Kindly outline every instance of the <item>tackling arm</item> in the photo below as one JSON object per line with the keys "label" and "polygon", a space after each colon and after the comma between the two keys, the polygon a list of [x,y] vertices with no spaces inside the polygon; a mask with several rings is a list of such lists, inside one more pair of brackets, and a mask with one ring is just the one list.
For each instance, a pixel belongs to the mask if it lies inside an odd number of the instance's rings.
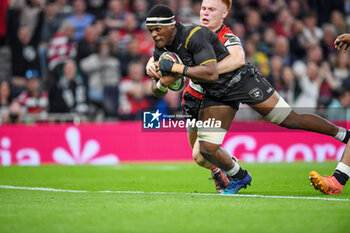
{"label": "tackling arm", "polygon": [[228,50],[230,54],[218,63],[218,68],[219,74],[227,73],[235,70],[239,68],[245,64],[245,54],[243,49],[241,46],[235,45],[236,46],[231,46],[227,47]]}

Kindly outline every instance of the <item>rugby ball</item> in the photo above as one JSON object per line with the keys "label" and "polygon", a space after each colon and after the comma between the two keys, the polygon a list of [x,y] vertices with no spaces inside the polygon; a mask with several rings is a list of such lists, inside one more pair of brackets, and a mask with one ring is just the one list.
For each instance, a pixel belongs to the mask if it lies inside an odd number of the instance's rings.
{"label": "rugby ball", "polygon": [[[169,89],[173,91],[178,91],[182,89],[185,84],[186,80],[186,77],[182,75],[178,74],[170,73],[162,73],[162,76],[172,76],[178,79],[173,83],[174,84],[169,85]],[[176,63],[183,64],[183,63],[180,58],[176,53],[168,51],[166,51],[159,57],[159,61],[163,59],[167,59],[172,61]]]}

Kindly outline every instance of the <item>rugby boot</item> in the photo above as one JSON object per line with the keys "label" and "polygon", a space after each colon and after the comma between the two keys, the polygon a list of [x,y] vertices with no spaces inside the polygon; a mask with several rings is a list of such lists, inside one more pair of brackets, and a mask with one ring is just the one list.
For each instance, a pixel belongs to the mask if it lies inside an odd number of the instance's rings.
{"label": "rugby boot", "polygon": [[248,171],[247,174],[242,180],[236,178],[232,179],[229,183],[229,185],[221,194],[225,195],[228,194],[236,194],[240,189],[245,188],[248,186],[246,185],[251,185],[252,178]]}
{"label": "rugby boot", "polygon": [[212,179],[215,183],[215,186],[218,193],[221,194],[223,190],[225,190],[228,186],[229,185],[229,181],[226,175],[220,170],[218,172],[214,173],[212,171],[212,176],[211,181]]}
{"label": "rugby boot", "polygon": [[334,176],[327,176],[323,177],[318,173],[315,171],[313,171],[309,173],[309,180],[311,181],[311,185],[313,185],[316,190],[320,190],[322,192],[326,194],[340,194],[342,193],[343,185],[340,184]]}

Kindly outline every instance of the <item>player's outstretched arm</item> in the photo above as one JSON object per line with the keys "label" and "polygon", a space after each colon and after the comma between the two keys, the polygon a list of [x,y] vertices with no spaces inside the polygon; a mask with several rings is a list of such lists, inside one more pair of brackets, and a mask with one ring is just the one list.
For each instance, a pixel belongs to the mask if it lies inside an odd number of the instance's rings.
{"label": "player's outstretched arm", "polygon": [[346,33],[344,34],[343,34],[337,37],[335,41],[334,42],[335,48],[338,50],[342,50],[343,48],[345,52],[349,47],[350,45],[350,34]]}
{"label": "player's outstretched arm", "polygon": [[242,47],[238,45],[234,45],[236,46],[231,46],[227,47],[228,50],[230,54],[218,63],[218,70],[219,74],[227,73],[235,70],[241,67],[245,64],[245,53]]}

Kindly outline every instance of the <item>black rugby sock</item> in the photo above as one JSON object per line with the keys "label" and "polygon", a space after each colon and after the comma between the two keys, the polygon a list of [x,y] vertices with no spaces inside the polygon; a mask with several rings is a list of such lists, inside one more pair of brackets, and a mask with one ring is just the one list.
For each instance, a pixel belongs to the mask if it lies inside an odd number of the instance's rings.
{"label": "black rugby sock", "polygon": [[242,169],[241,167],[238,172],[233,176],[231,177],[234,179],[238,179],[240,180],[246,177],[247,173],[247,171]]}
{"label": "black rugby sock", "polygon": [[342,141],[343,143],[347,144],[350,138],[350,133],[348,129],[346,132],[346,136],[345,137]]}
{"label": "black rugby sock", "polygon": [[333,174],[333,175],[341,185],[345,185],[347,182],[349,178],[349,176],[341,171],[340,171],[336,169]]}

